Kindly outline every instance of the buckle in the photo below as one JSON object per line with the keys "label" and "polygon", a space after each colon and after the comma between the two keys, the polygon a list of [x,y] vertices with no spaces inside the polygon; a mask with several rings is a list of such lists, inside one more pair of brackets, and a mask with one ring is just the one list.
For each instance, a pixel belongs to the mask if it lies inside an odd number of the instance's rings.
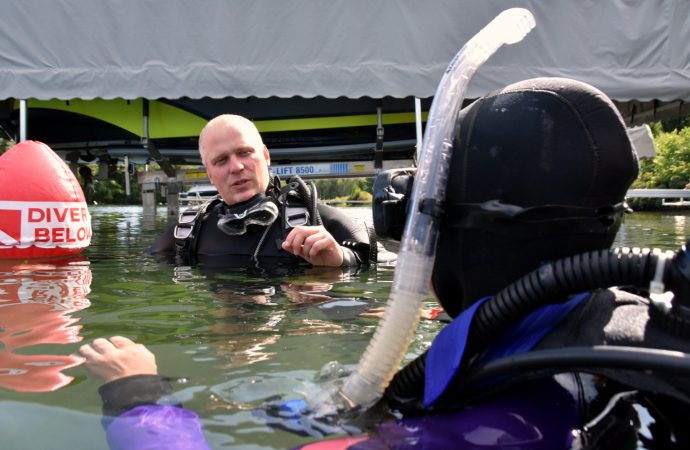
{"label": "buckle", "polygon": [[178,217],[178,224],[189,224],[194,222],[199,212],[199,211],[193,209],[193,210],[188,209],[186,210],[181,212]]}
{"label": "buckle", "polygon": [[177,239],[186,239],[192,234],[193,228],[193,227],[186,224],[186,226],[183,226],[177,225],[174,230],[174,238]]}
{"label": "buckle", "polygon": [[297,226],[307,225],[309,222],[309,213],[305,207],[293,207],[287,206],[285,209],[285,222],[287,227],[291,227],[293,228]]}

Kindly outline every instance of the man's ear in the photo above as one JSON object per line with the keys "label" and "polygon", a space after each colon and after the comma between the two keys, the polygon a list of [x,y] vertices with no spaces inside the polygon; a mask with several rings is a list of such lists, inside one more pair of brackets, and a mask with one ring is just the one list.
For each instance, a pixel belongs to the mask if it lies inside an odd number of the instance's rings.
{"label": "man's ear", "polygon": [[264,145],[263,148],[263,155],[266,161],[268,166],[270,166],[270,154],[268,150],[266,145]]}

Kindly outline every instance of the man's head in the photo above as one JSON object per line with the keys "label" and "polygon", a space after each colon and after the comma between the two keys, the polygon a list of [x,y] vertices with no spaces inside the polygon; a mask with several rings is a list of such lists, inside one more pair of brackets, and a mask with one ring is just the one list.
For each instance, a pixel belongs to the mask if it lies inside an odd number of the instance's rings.
{"label": "man's head", "polygon": [[265,192],[268,186],[270,178],[268,167],[270,163],[270,158],[268,150],[264,144],[258,131],[252,122],[241,116],[226,114],[217,117],[208,122],[201,132],[199,139],[199,149],[202,160],[210,180],[218,190],[225,203],[231,205],[249,200],[256,194]]}
{"label": "man's head", "polygon": [[493,294],[544,262],[587,251],[610,247],[617,231],[625,194],[638,173],[638,165],[620,115],[610,100],[601,92],[586,84],[562,78],[541,78],[520,82],[487,95],[463,110],[458,119],[446,198],[446,216],[442,222],[432,282],[440,302],[450,315],[455,316],[479,298]]}

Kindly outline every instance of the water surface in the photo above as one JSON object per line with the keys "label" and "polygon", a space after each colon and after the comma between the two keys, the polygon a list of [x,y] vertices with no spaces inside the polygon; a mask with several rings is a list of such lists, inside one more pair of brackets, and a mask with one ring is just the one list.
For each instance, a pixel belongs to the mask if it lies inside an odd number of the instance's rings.
{"label": "water surface", "polygon": [[[251,412],[273,398],[296,398],[319,387],[319,370],[333,359],[350,369],[356,364],[378,322],[360,313],[385,305],[395,269],[389,265],[363,270],[317,269],[235,268],[223,266],[177,267],[144,254],[147,247],[168,224],[164,208],[153,218],[143,218],[141,207],[98,207],[91,208],[94,235],[92,246],[80,257],[60,262],[0,261],[0,412],[2,449],[107,449],[100,421],[99,381],[69,356],[85,341],[120,333],[145,344],[156,354],[160,371],[172,378],[179,398],[202,417],[209,442],[216,449],[273,449],[284,448],[313,440],[268,426]],[[675,249],[683,243],[690,226],[687,212],[637,213],[628,216],[616,241],[617,246]],[[405,359],[410,359],[428,347],[440,324],[424,321]],[[369,208],[347,208],[354,219],[372,222]],[[425,304],[435,306],[430,297]]]}

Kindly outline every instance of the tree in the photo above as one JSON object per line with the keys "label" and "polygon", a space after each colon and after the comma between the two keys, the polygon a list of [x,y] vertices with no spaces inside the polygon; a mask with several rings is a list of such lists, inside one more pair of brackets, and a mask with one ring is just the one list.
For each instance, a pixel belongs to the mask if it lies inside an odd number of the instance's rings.
{"label": "tree", "polygon": [[637,188],[678,189],[684,189],[690,182],[690,127],[665,131],[659,123],[654,123],[652,127],[656,148],[656,156],[651,159],[645,159],[640,162],[640,174],[633,187]]}
{"label": "tree", "polygon": [[0,155],[1,155],[8,150],[17,143],[13,142],[15,141],[0,138]]}
{"label": "tree", "polygon": [[370,201],[372,197],[372,193],[374,178],[339,178],[337,179],[329,179],[315,180],[318,193],[320,199],[329,200],[339,199],[340,200],[359,200]]}

